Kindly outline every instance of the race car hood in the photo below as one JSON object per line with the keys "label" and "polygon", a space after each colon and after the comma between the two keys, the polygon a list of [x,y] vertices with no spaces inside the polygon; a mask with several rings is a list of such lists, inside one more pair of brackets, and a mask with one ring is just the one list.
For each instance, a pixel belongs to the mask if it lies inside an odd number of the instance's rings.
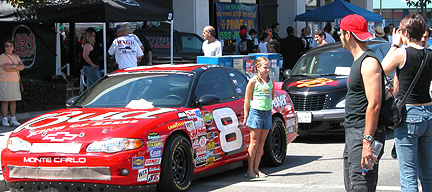
{"label": "race car hood", "polygon": [[174,117],[178,119],[177,114],[178,110],[171,108],[164,108],[142,109],[138,110],[122,108],[74,108],[70,109],[63,109],[50,112],[32,119],[22,124],[12,133],[10,137],[17,136],[32,143],[53,142],[88,142],[98,140],[102,140],[106,138],[123,137],[142,135],[144,133],[155,127],[167,122]]}
{"label": "race car hood", "polygon": [[303,93],[307,92],[312,94],[317,93],[326,93],[335,92],[347,89],[347,76],[318,76],[310,77],[296,76],[285,80],[282,87],[286,92],[295,94],[298,93]]}

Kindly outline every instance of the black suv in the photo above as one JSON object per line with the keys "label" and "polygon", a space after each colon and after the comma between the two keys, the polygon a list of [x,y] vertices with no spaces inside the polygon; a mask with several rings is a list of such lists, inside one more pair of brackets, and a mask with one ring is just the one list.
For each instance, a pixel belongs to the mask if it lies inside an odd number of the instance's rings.
{"label": "black suv", "polygon": [[[202,42],[205,40],[196,34],[183,32],[174,31],[174,57],[173,59],[174,63],[196,63],[196,57],[202,55]],[[153,64],[170,63],[170,32],[166,30],[154,29],[138,29],[133,32],[143,41],[143,38],[147,38],[148,41],[152,49]]]}
{"label": "black suv", "polygon": [[[344,134],[343,130],[345,99],[347,91],[347,79],[353,62],[353,58],[350,52],[342,48],[341,42],[325,45],[312,49],[300,58],[283,84],[283,88],[289,95],[294,105],[294,109],[298,116],[299,130],[299,135],[320,134]],[[370,41],[368,46],[377,56],[381,62],[391,46],[388,42],[384,42]]]}

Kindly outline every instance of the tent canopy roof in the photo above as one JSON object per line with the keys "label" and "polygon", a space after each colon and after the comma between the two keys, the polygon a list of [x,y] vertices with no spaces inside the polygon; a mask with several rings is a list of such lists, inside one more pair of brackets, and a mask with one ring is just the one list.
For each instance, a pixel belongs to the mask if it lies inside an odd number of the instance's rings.
{"label": "tent canopy roof", "polygon": [[39,21],[60,22],[106,22],[145,21],[156,21],[169,20],[169,16],[172,16],[172,10],[169,8],[152,0],[97,0],[97,1],[89,3],[76,2],[69,5],[48,5],[42,8],[36,10],[37,16]]}
{"label": "tent canopy roof", "polygon": [[382,22],[383,20],[382,16],[362,8],[354,5],[343,0],[336,0],[336,1],[302,14],[296,15],[295,21],[333,21],[338,18],[342,18],[350,14],[357,14],[363,16],[367,21],[376,22]]}

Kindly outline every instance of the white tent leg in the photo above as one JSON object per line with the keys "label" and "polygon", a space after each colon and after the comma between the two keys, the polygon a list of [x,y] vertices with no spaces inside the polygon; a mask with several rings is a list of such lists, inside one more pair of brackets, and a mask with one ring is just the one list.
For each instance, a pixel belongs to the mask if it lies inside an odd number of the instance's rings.
{"label": "white tent leg", "polygon": [[174,39],[173,34],[173,29],[174,25],[173,22],[175,21],[171,20],[170,25],[171,23],[170,30],[170,41],[171,39],[170,44],[170,64],[173,64],[173,45],[174,47],[173,42],[173,37]]}
{"label": "white tent leg", "polygon": [[61,51],[60,34],[60,23],[55,23],[56,37],[56,60],[55,58],[56,64],[56,75],[61,75]]}
{"label": "white tent leg", "polygon": [[107,75],[107,53],[106,49],[107,51],[106,37],[107,33],[106,33],[107,31],[106,24],[104,21],[103,26],[103,48],[104,52],[103,50],[104,58],[104,75]]}

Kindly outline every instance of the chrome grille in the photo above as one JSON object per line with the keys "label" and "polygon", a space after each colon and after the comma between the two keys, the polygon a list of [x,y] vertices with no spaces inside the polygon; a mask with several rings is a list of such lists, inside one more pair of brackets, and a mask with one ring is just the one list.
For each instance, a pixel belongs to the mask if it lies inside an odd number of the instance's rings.
{"label": "chrome grille", "polygon": [[109,167],[38,167],[22,166],[8,165],[8,168],[10,171],[9,177],[14,178],[42,179],[53,180],[63,179],[72,180],[79,180],[83,179],[96,180],[111,180],[110,169]]}
{"label": "chrome grille", "polygon": [[299,111],[303,111],[320,110],[324,108],[327,99],[327,95],[326,94],[308,95],[307,96],[298,94],[292,94],[290,93],[289,95],[294,105],[294,110]]}

